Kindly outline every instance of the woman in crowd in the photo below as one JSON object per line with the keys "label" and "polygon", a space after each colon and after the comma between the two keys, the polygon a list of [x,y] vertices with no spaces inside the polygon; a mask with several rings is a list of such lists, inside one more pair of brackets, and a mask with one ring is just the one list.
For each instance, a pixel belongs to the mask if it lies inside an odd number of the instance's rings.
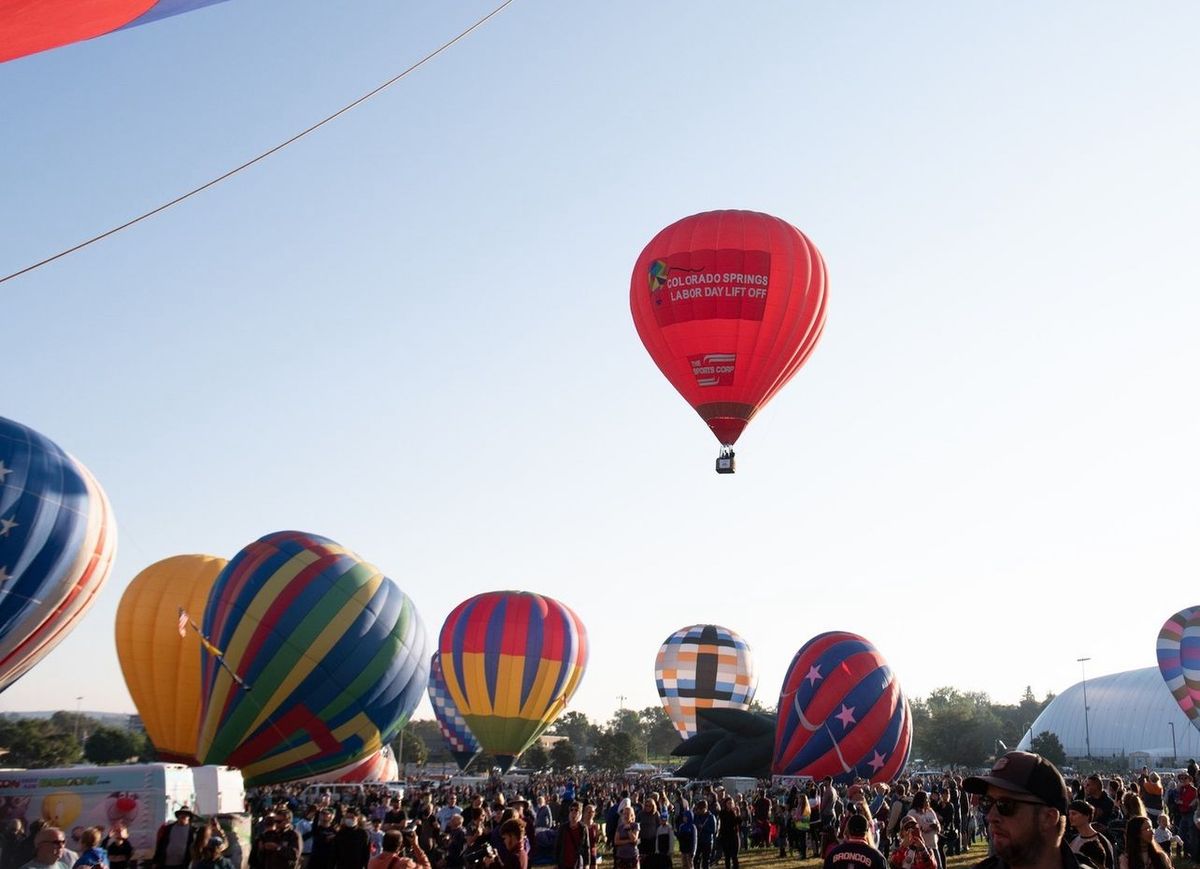
{"label": "woman in crowd", "polygon": [[632,805],[625,805],[619,810],[617,825],[613,842],[615,869],[638,869],[640,852],[638,846],[640,835],[640,826],[638,822]]}
{"label": "woman in crowd", "polygon": [[799,859],[804,860],[808,859],[808,843],[811,826],[812,810],[807,793],[799,792],[794,806],[791,810],[791,816],[788,832],[790,848],[799,854]]}
{"label": "woman in crowd", "polygon": [[[929,804],[928,794],[924,790],[919,790],[913,795],[912,805],[907,816],[916,820],[923,840],[926,846],[933,855],[938,856],[938,842],[941,829],[940,820]],[[938,862],[940,869],[945,869],[944,865]]]}
{"label": "woman in crowd", "polygon": [[890,854],[889,862],[893,869],[935,869],[935,861],[923,838],[918,821],[912,817],[905,817],[900,824],[900,833],[897,846]]}
{"label": "woman in crowd", "polygon": [[1125,836],[1126,846],[1118,861],[1119,869],[1173,869],[1170,857],[1155,840],[1149,819],[1144,816],[1134,816],[1127,821]]}

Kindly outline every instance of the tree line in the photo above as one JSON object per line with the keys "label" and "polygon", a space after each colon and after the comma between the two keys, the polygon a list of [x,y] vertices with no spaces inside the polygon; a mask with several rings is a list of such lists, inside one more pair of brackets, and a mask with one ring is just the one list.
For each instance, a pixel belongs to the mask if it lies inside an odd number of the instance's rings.
{"label": "tree line", "polygon": [[[1038,700],[1028,686],[1018,704],[996,704],[985,694],[943,686],[924,698],[910,699],[913,721],[913,749],[910,757],[932,767],[955,766],[980,767],[1005,749],[1014,747],[1055,695]],[[672,762],[671,751],[681,743],[678,734],[661,705],[637,710],[621,708],[599,725],[579,711],[564,712],[547,732],[564,738],[547,750],[535,744],[518,761],[525,768],[564,770],[581,764],[590,769],[618,771],[640,761],[668,767]],[[154,747],[144,732],[105,725],[90,716],[62,710],[48,719],[0,719],[0,751],[7,750],[0,765],[17,768],[47,768],[85,762],[95,764],[155,761]],[[434,720],[409,722],[393,745],[395,756],[410,764],[454,762]],[[1057,763],[1063,764],[1062,747],[1054,733],[1036,734],[1035,749]],[[494,764],[492,756],[480,755],[468,769],[483,772]],[[775,711],[755,702],[751,710],[770,714]]]}
{"label": "tree line", "polygon": [[154,747],[143,731],[106,725],[88,715],[67,711],[57,711],[48,719],[0,718],[0,764],[10,768],[53,768],[85,763],[96,765],[136,762],[150,762],[156,759]]}
{"label": "tree line", "polygon": [[[910,757],[930,767],[982,767],[1003,750],[1014,748],[1055,695],[1049,692],[1039,701],[1029,685],[1017,704],[994,703],[987,694],[943,686],[923,698],[910,699],[913,722],[913,745]],[[563,770],[578,764],[600,770],[621,770],[636,762],[653,762],[660,765],[671,765],[671,752],[681,741],[662,706],[652,706],[639,710],[619,709],[605,722],[597,725],[581,712],[569,711],[560,716],[547,733],[567,738],[547,751],[535,744],[522,755],[518,763],[525,768]],[[407,725],[402,759],[407,763],[453,762],[435,722],[418,720]],[[1058,764],[1065,762],[1060,741],[1052,732],[1034,736],[1034,749]],[[492,765],[492,757],[481,754],[468,769],[484,771]],[[750,710],[774,715],[774,710],[754,701]]]}

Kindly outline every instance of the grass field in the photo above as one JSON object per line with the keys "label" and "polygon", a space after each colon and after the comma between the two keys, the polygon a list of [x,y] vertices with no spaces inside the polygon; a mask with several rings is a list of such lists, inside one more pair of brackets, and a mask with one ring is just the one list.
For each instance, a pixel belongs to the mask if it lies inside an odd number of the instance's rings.
{"label": "grass field", "polygon": [[[822,861],[811,857],[804,861],[793,858],[779,858],[777,849],[750,849],[739,853],[740,866],[744,869],[793,869],[797,867],[804,869],[819,869]],[[986,842],[980,841],[961,855],[947,857],[947,869],[967,869],[987,856],[987,847]],[[1179,857],[1173,861],[1175,869],[1200,869],[1196,863]],[[723,869],[723,861],[714,863],[713,869]]]}
{"label": "grass field", "polygon": [[[741,869],[796,869],[819,869],[823,862],[813,856],[804,861],[793,857],[780,858],[776,849],[752,849],[740,851],[739,860]],[[986,843],[980,842],[963,854],[947,857],[947,869],[966,869],[983,859],[987,854]],[[723,861],[715,861],[712,869],[723,869],[724,865]]]}

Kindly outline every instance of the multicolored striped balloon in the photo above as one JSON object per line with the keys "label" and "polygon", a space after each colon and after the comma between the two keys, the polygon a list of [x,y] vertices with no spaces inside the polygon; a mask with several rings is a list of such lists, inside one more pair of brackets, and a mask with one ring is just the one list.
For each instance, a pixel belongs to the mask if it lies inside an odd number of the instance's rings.
{"label": "multicolored striped balloon", "polygon": [[839,783],[850,783],[859,778],[877,782],[891,781],[904,769],[911,747],[912,729],[911,712],[895,677],[880,652],[869,641],[856,634],[834,630],[814,637],[797,652],[785,677],[779,699],[773,771],[777,775],[808,775],[818,779],[830,775]]}
{"label": "multicolored striped balloon", "polygon": [[460,769],[465,769],[470,762],[480,751],[480,746],[455,705],[447,690],[441,665],[440,652],[435,652],[432,657],[428,691],[429,697],[439,729],[451,753]]}
{"label": "multicolored striped balloon", "polygon": [[117,531],[106,494],[88,470],[49,439],[22,424],[0,417],[0,692],[7,688],[47,655],[85,615],[109,575],[116,552]]}
{"label": "multicolored striped balloon", "polygon": [[754,697],[758,680],[750,647],[736,632],[720,626],[708,624],[683,627],[667,638],[658,651],[655,668],[656,685],[664,707],[683,740],[698,733],[696,710],[706,708],[728,708],[747,710]]}
{"label": "multicolored striped balloon", "polygon": [[1200,728],[1200,606],[1184,609],[1170,617],[1163,625],[1158,636],[1156,649],[1158,665],[1163,678],[1176,701],[1194,726]]}
{"label": "multicolored striped balloon", "polygon": [[505,591],[480,594],[458,605],[447,618],[440,633],[439,650],[447,691],[483,750],[494,754],[504,770],[558,717],[579,684],[587,662],[587,636],[583,624],[572,610],[556,600],[529,592]]}
{"label": "multicolored striped balloon", "polygon": [[202,654],[203,705],[197,755],[204,762],[240,766],[248,787],[311,778],[369,757],[395,738],[425,692],[429,651],[425,628],[411,600],[379,570],[329,539],[299,532],[278,532],[264,537],[240,551],[216,579],[204,614],[203,631],[210,645]]}

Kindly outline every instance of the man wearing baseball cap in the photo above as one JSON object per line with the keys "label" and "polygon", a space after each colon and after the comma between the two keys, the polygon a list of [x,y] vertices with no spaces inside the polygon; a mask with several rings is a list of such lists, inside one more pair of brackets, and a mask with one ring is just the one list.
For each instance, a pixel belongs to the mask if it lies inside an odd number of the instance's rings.
{"label": "man wearing baseball cap", "polygon": [[1011,751],[997,759],[989,775],[967,777],[962,784],[966,792],[979,795],[979,808],[987,817],[994,854],[976,864],[976,869],[1078,869],[1092,865],[1084,858],[1077,857],[1063,842],[1069,798],[1067,786],[1059,770],[1051,763],[1037,754],[1019,751]]}

